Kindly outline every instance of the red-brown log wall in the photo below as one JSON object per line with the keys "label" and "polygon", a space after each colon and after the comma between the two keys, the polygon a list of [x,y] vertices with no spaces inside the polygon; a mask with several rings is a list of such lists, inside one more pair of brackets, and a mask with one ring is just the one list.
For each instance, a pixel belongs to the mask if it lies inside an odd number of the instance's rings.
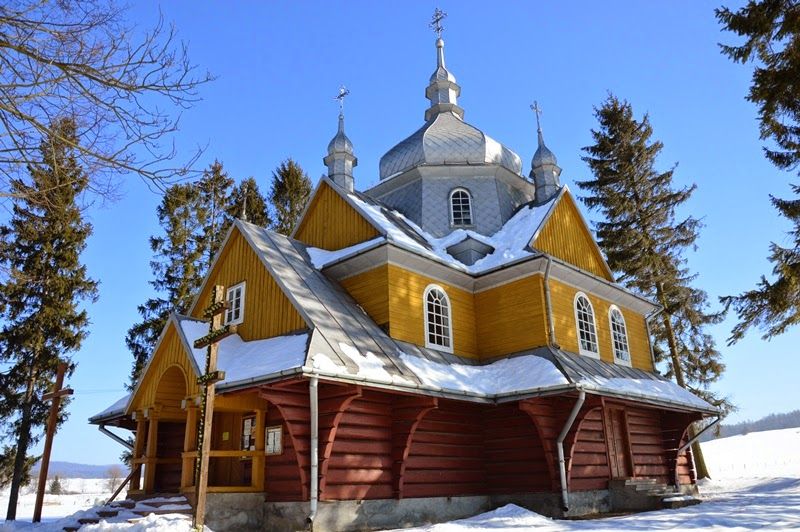
{"label": "red-brown log wall", "polygon": [[440,400],[438,408],[430,411],[419,424],[411,444],[404,477],[404,497],[411,498],[415,497],[476,495],[485,493],[487,480],[484,462],[483,427],[486,420],[482,415],[484,406],[445,400]]}
{"label": "red-brown log wall", "polygon": [[[595,408],[586,413],[584,418],[576,420],[579,428],[575,441],[570,464],[569,486],[571,491],[607,489],[610,476],[610,472],[602,412],[602,408]],[[565,453],[569,451],[565,448]]]}
{"label": "red-brown log wall", "polygon": [[364,390],[362,396],[352,401],[342,416],[337,429],[321,498],[323,500],[381,499],[393,497],[392,478],[392,395],[370,390]]}
{"label": "red-brown log wall", "polygon": [[627,419],[630,443],[634,467],[634,476],[656,479],[660,483],[671,484],[669,463],[664,445],[663,430],[661,413],[659,410],[627,407]]}
{"label": "red-brown log wall", "polygon": [[265,463],[265,480],[266,500],[274,502],[299,501],[304,500],[304,484],[300,474],[300,467],[298,463],[298,451],[300,454],[300,462],[304,467],[307,463],[310,444],[307,432],[298,439],[298,448],[295,447],[286,421],[278,408],[271,405],[267,411],[266,426],[273,426],[280,425],[283,429],[282,442],[284,451],[279,455],[267,455]]}
{"label": "red-brown log wall", "polygon": [[536,429],[529,416],[518,408],[517,403],[507,403],[494,407],[485,407],[483,417],[477,420],[478,424],[485,424],[484,452],[486,476],[489,491],[494,494],[550,491],[551,481],[545,457],[545,452]]}

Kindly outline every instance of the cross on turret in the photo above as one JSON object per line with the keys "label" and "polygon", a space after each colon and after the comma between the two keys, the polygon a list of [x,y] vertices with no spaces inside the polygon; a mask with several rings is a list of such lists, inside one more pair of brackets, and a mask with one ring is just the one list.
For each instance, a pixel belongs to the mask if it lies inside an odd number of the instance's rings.
{"label": "cross on turret", "polygon": [[340,109],[340,114],[343,114],[344,100],[350,93],[349,89],[347,89],[344,85],[340,85],[338,95],[333,99],[338,101]]}
{"label": "cross on turret", "polygon": [[530,105],[531,110],[535,113],[536,117],[537,125],[537,130],[541,132],[540,117],[542,113],[542,111],[539,105],[538,106],[538,101],[534,101],[534,103]]}
{"label": "cross on turret", "polygon": [[437,34],[437,38],[441,38],[442,33],[444,29],[441,23],[448,15],[440,9],[436,8],[432,17],[429,27]]}

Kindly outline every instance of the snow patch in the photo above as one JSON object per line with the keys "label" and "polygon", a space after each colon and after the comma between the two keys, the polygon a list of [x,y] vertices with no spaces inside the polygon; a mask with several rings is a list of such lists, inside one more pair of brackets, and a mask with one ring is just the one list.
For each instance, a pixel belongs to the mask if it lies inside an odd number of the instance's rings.
{"label": "snow patch", "polygon": [[348,247],[333,251],[312,247],[306,249],[313,265],[316,269],[320,270],[329,264],[336,262],[344,258],[354,255],[363,250],[368,249],[385,241],[384,237],[377,237],[370,240]]}

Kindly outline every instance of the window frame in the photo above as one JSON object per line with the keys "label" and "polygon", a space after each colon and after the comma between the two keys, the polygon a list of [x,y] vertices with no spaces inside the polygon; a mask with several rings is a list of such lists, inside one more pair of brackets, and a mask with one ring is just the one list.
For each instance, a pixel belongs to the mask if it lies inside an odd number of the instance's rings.
{"label": "window frame", "polygon": [[238,319],[228,319],[232,314],[233,308],[225,310],[224,325],[239,325],[244,321],[246,288],[246,281],[241,282],[227,288],[225,301],[227,302],[231,301],[231,293],[240,288],[241,288],[239,315]]}
{"label": "window frame", "polygon": [[[630,343],[629,337],[627,329],[627,324],[623,313],[620,308],[615,305],[611,305],[608,312],[609,322],[609,327],[611,335],[611,345],[615,363],[631,367],[632,366]],[[622,328],[622,332],[627,350],[627,359],[618,356],[618,351],[615,339],[614,321],[613,316],[615,311],[618,313],[621,320]]]}
{"label": "window frame", "polygon": [[[274,425],[265,427],[264,434],[264,455],[271,456],[282,455],[284,450],[283,441],[283,424],[279,425]],[[270,434],[277,434],[276,446],[270,447],[269,438]]]}
{"label": "window frame", "polygon": [[[450,191],[448,197],[450,221],[451,227],[474,227],[474,223],[473,200],[471,192],[467,188],[461,187],[456,187]],[[455,224],[455,213],[453,199],[455,195],[460,192],[466,193],[468,203],[467,203],[469,219],[469,223],[463,223]]]}
{"label": "window frame", "polygon": [[[573,302],[573,306],[576,328],[576,336],[579,354],[593,358],[600,359],[600,349],[596,316],[593,305],[589,297],[583,292],[577,292],[574,297]],[[588,304],[592,319],[591,324],[594,341],[597,351],[591,351],[583,348],[581,337],[581,322],[578,315],[578,302],[580,298],[584,298]]]}
{"label": "window frame", "polygon": [[[425,347],[449,353],[453,353],[453,346],[454,342],[453,335],[453,308],[449,297],[445,289],[439,285],[435,284],[429,284],[423,292],[422,305],[423,303],[423,330],[425,342]],[[442,301],[446,304],[448,321],[447,330],[447,337],[449,346],[444,346],[430,342],[429,335],[429,324],[431,323],[429,319],[428,300],[429,294],[435,290],[439,291],[444,296]]]}

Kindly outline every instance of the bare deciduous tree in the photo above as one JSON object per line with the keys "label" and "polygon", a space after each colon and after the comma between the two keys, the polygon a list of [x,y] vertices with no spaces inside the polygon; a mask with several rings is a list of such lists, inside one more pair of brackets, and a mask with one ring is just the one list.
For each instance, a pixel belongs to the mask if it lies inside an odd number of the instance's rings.
{"label": "bare deciduous tree", "polygon": [[121,467],[117,465],[113,465],[108,469],[106,473],[107,482],[107,488],[112,492],[116,490],[121,480],[123,475],[123,471]]}
{"label": "bare deciduous tree", "polygon": [[27,164],[40,163],[40,139],[54,136],[52,125],[61,116],[75,117],[80,135],[74,145],[80,164],[92,178],[91,191],[105,195],[112,192],[116,174],[136,174],[151,186],[162,188],[164,182],[184,174],[196,155],[181,163],[176,161],[176,151],[170,137],[177,129],[180,112],[198,100],[197,87],[212,78],[208,73],[199,73],[189,60],[186,47],[177,39],[175,29],[164,22],[162,17],[151,31],[140,31],[125,19],[125,9],[111,0],[84,0],[80,2],[57,0],[6,0],[0,4],[0,197],[14,196],[9,186],[12,180],[25,178]]}

